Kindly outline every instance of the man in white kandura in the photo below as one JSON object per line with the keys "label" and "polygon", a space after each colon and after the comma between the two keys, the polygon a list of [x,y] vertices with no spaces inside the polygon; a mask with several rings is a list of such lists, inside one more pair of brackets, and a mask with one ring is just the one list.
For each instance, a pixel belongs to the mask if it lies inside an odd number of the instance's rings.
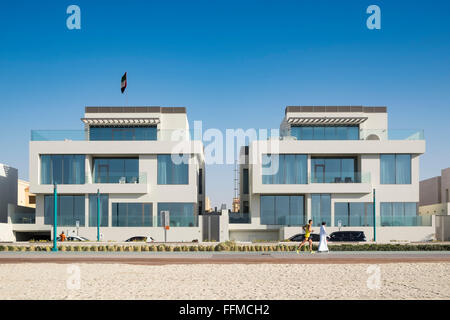
{"label": "man in white kandura", "polygon": [[327,233],[325,227],[326,223],[324,222],[323,221],[320,230],[320,240],[318,250],[318,252],[328,252],[327,239]]}

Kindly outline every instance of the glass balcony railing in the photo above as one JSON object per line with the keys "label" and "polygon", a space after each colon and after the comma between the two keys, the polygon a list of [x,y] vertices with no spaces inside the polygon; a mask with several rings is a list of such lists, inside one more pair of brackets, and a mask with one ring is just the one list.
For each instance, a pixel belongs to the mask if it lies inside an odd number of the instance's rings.
{"label": "glass balcony railing", "polygon": [[343,138],[337,135],[333,136],[320,135],[320,137],[315,138],[315,136],[309,136],[303,139],[299,139],[295,133],[288,129],[285,129],[280,132],[280,139],[285,140],[293,140],[308,141],[312,140],[319,141],[337,141],[374,140],[424,140],[424,131],[416,129],[372,129],[359,129],[359,139],[357,135],[351,137]]}
{"label": "glass balcony railing", "polygon": [[313,174],[309,177],[309,183],[371,183],[371,176],[369,172],[365,173],[357,172],[347,173],[347,174],[339,172],[326,172],[318,174],[319,173]]}
{"label": "glass balcony railing", "polygon": [[85,181],[90,184],[147,184],[147,172],[140,172],[139,175],[135,174],[111,173],[103,175],[93,177],[87,174]]}
{"label": "glass balcony railing", "polygon": [[14,224],[35,224],[35,213],[16,213],[11,216],[11,222]]}
{"label": "glass balcony railing", "polygon": [[116,138],[112,137],[104,138],[97,136],[93,139],[89,139],[89,133],[85,130],[31,130],[31,141],[103,141],[169,141],[186,141],[201,140],[201,135],[195,135],[194,130],[174,129],[160,129],[162,130],[157,130],[156,139],[150,139],[128,137],[123,135],[119,136]]}
{"label": "glass balcony railing", "polygon": [[232,224],[250,223],[250,213],[232,212],[230,212],[229,215],[229,223]]}
{"label": "glass balcony railing", "polygon": [[432,226],[432,215],[424,216],[416,215],[418,216],[412,216],[394,217],[390,216],[390,217],[381,216],[379,221],[379,225],[383,227],[398,226]]}

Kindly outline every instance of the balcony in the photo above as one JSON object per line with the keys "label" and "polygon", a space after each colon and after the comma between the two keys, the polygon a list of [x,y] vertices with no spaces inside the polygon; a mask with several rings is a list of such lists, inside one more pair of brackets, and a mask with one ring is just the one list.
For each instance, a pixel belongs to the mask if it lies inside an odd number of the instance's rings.
{"label": "balcony", "polygon": [[96,136],[94,140],[89,138],[89,131],[85,130],[31,130],[31,141],[169,141],[186,141],[201,140],[201,135],[194,135],[194,130],[176,129],[158,129],[156,132],[156,137],[140,138],[133,137],[122,134],[117,136],[110,136],[106,137]]}
{"label": "balcony", "polygon": [[[380,140],[384,141],[415,140],[425,140],[424,135],[424,131],[420,129],[359,129],[359,134],[343,136],[337,134],[333,135],[327,135],[326,132],[320,134],[316,137],[313,132],[303,138],[299,139],[297,131],[287,129],[280,132],[280,140],[295,140],[306,141],[311,140],[320,141],[347,140],[351,141],[360,140]],[[273,136],[272,139],[277,137]]]}
{"label": "balcony", "polygon": [[407,227],[414,226],[425,226],[432,227],[432,215],[428,215],[424,216],[416,215],[418,216],[401,216],[397,217],[389,216],[381,216],[378,225],[384,227],[388,227],[409,226]]}
{"label": "balcony", "polygon": [[11,217],[11,223],[14,224],[35,224],[35,213],[14,213]]}
{"label": "balcony", "polygon": [[326,172],[319,175],[317,174],[309,176],[309,183],[313,184],[314,183],[334,183],[339,184],[362,183],[366,183],[371,184],[371,177],[370,172],[365,173],[357,172],[341,173],[343,172]]}
{"label": "balcony", "polygon": [[229,215],[229,223],[232,224],[246,224],[251,223],[250,214],[251,213],[232,212],[230,212]]}

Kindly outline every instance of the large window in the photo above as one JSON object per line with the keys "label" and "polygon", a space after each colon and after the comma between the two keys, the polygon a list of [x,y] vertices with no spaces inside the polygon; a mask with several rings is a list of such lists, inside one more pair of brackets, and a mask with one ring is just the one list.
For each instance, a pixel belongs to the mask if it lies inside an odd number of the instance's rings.
{"label": "large window", "polygon": [[292,196],[279,195],[279,196],[268,195],[260,197],[260,206],[261,224],[268,225],[290,225],[294,226],[303,225],[306,221],[304,206],[304,196],[300,195]]}
{"label": "large window", "polygon": [[307,156],[299,154],[262,154],[262,184],[307,184]]}
{"label": "large window", "polygon": [[85,184],[85,155],[41,155],[41,184]]}
{"label": "large window", "polygon": [[[105,227],[109,226],[108,225],[108,201],[109,197],[108,194],[101,194],[99,195],[100,199],[100,226]],[[92,227],[96,227],[97,225],[97,205],[98,201],[97,196],[96,194],[93,194],[89,195],[89,226]]]}
{"label": "large window", "polygon": [[385,155],[380,155],[380,171],[381,175],[380,180],[381,184],[411,184],[411,155],[407,154],[387,154]]}
{"label": "large window", "polygon": [[139,158],[94,158],[94,179],[95,183],[139,183]]}
{"label": "large window", "polygon": [[291,136],[297,137],[297,140],[359,140],[359,126],[297,126],[292,126],[291,129]]}
{"label": "large window", "polygon": [[249,194],[249,173],[248,169],[243,169],[243,194]]}
{"label": "large window", "polygon": [[355,202],[344,202],[342,203],[335,203],[335,210],[334,214],[335,218],[335,226],[339,226],[339,222],[341,222],[341,226],[373,226],[373,203]]}
{"label": "large window", "polygon": [[[85,223],[85,195],[57,195],[57,226],[76,226],[76,221],[79,221],[79,225],[84,227]],[[44,224],[53,225],[54,221],[54,195],[46,195],[44,198]]]}
{"label": "large window", "polygon": [[431,216],[422,216],[418,215],[416,202],[382,202],[380,205],[381,216],[381,220],[380,222],[381,226],[431,226]]}
{"label": "large window", "polygon": [[356,158],[311,158],[311,165],[312,183],[338,183],[342,182],[347,183],[353,183],[361,181],[360,176],[356,171]]}
{"label": "large window", "polygon": [[158,226],[162,226],[163,220],[161,215],[161,211],[169,211],[170,226],[175,227],[198,227],[198,216],[195,212],[194,207],[195,203],[158,203]]}
{"label": "large window", "polygon": [[157,156],[158,168],[158,176],[157,178],[158,184],[189,184],[188,174],[189,176],[189,168],[188,164],[186,160],[187,155],[175,156],[180,158],[176,160],[180,163],[175,163],[172,159],[172,155],[168,154],[161,154]]}
{"label": "large window", "polygon": [[311,194],[311,207],[313,224],[319,226],[320,226],[322,222],[326,222],[327,225],[331,225],[331,194]]}
{"label": "large window", "polygon": [[104,126],[100,127],[92,126],[89,129],[90,140],[98,140],[102,141],[109,140],[157,140],[157,130],[156,126]]}
{"label": "large window", "polygon": [[112,227],[152,227],[152,203],[112,203]]}

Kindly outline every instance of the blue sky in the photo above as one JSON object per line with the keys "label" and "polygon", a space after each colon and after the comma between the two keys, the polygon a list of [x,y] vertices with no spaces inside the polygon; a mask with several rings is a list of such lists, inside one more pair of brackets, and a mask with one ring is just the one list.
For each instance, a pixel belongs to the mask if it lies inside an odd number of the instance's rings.
{"label": "blue sky", "polygon": [[[449,109],[450,93],[450,3],[446,1],[287,1],[87,1],[68,1],[17,1],[0,4],[0,108],[3,120],[0,129],[0,162],[19,168],[19,177],[28,179],[28,144],[31,129],[82,129],[81,119],[85,105],[125,105],[125,100],[120,91],[120,79],[123,72],[128,71],[128,105],[186,106],[191,124],[196,120],[203,120],[204,128],[278,128],[286,105],[382,105],[388,107],[390,129],[424,129],[428,149],[421,159],[421,179],[441,174],[439,170],[450,166],[450,113]],[[207,166],[207,191],[213,205],[230,204],[233,196],[233,166]],[[81,30],[68,30],[66,26],[66,7],[76,3],[81,9]],[[366,7],[376,3],[381,9],[381,30],[369,30],[366,26]]]}

